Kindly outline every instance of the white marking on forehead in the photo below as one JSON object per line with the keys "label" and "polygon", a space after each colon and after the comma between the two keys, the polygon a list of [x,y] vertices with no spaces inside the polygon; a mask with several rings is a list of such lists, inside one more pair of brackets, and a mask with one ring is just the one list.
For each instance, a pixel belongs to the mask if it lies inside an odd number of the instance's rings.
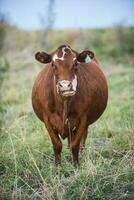
{"label": "white marking on forehead", "polygon": [[75,74],[75,77],[72,81],[72,87],[74,91],[76,91],[77,85],[77,76]]}
{"label": "white marking on forehead", "polygon": [[60,60],[64,60],[64,57],[66,53],[65,49],[71,49],[67,47],[63,47],[62,50],[63,55],[62,56],[60,59]]}
{"label": "white marking on forehead", "polygon": [[[66,53],[65,49],[68,49],[72,52],[71,48],[67,46],[63,47],[62,48],[62,57],[58,57],[56,53],[55,53],[53,57],[53,59],[54,63],[56,59],[63,60],[64,60],[64,57],[67,52]],[[74,58],[73,59],[74,61]]]}

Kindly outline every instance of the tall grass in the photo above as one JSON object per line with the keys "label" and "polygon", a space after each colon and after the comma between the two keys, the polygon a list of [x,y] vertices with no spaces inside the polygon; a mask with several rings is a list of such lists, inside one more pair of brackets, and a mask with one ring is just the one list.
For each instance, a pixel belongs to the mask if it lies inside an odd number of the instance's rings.
{"label": "tall grass", "polygon": [[82,153],[80,157],[80,168],[74,168],[70,162],[70,152],[65,141],[63,141],[64,145],[62,156],[62,167],[57,169],[54,165],[54,159],[51,141],[47,132],[43,124],[38,120],[33,112],[31,105],[31,89],[35,78],[41,67],[29,60],[23,61],[10,58],[10,67],[1,86],[1,94],[2,120],[0,146],[0,150],[1,154],[0,159],[0,184],[0,199],[30,199],[35,200],[39,199],[56,200],[80,200],[119,200],[134,199],[134,111],[134,68],[121,64],[116,64],[113,60],[109,65],[108,61],[102,64],[103,68],[108,80],[109,90],[109,101],[108,106],[104,114],[96,123],[89,127],[89,132],[85,150]]}

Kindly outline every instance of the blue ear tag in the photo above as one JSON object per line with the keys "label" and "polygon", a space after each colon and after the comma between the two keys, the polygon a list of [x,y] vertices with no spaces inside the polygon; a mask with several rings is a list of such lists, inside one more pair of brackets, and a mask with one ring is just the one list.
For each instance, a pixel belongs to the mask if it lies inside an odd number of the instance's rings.
{"label": "blue ear tag", "polygon": [[87,55],[85,59],[85,62],[88,63],[92,60],[91,59],[89,55]]}

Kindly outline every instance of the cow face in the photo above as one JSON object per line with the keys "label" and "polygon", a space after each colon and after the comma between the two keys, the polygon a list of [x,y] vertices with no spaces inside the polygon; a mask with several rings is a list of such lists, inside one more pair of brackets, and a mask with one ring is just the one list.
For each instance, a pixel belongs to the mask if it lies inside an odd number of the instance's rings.
{"label": "cow face", "polygon": [[62,45],[64,46],[59,47],[53,54],[52,59],[52,64],[54,71],[56,81],[57,91],[60,95],[64,97],[68,97],[72,96],[76,93],[77,83],[77,61],[75,52],[68,46]]}
{"label": "cow face", "polygon": [[57,92],[63,97],[70,97],[74,95],[75,95],[77,88],[77,69],[79,65],[79,63],[84,62],[90,62],[91,60],[94,56],[93,52],[89,51],[83,51],[83,52],[79,54],[70,48],[70,46],[62,45],[55,51],[52,54],[48,54],[44,52],[38,52],[35,54],[35,58],[42,63],[50,63],[50,61],[54,72],[54,79],[56,84]]}

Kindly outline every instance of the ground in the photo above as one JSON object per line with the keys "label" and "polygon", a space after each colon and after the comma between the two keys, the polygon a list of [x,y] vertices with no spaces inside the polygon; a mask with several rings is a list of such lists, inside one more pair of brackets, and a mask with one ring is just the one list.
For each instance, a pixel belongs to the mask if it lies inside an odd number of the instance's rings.
{"label": "ground", "polygon": [[102,62],[102,68],[107,78],[109,87],[109,99],[107,108],[101,118],[89,128],[88,138],[86,142],[86,147],[80,157],[80,166],[76,169],[70,162],[70,152],[67,146],[67,141],[63,141],[64,145],[62,156],[62,167],[57,169],[54,164],[54,159],[51,141],[47,132],[43,124],[38,120],[33,111],[31,104],[31,89],[36,76],[41,69],[42,65],[40,65],[33,60],[27,59],[21,60],[17,55],[12,58],[12,62],[9,61],[10,56],[2,65],[7,65],[5,72],[1,67],[1,72],[4,76],[1,76],[1,100],[0,104],[1,116],[1,121],[0,150],[1,154],[0,161],[0,184],[0,199],[23,199],[42,200],[40,199],[57,200],[125,200],[134,199],[134,68],[128,64],[116,62],[113,60]]}

